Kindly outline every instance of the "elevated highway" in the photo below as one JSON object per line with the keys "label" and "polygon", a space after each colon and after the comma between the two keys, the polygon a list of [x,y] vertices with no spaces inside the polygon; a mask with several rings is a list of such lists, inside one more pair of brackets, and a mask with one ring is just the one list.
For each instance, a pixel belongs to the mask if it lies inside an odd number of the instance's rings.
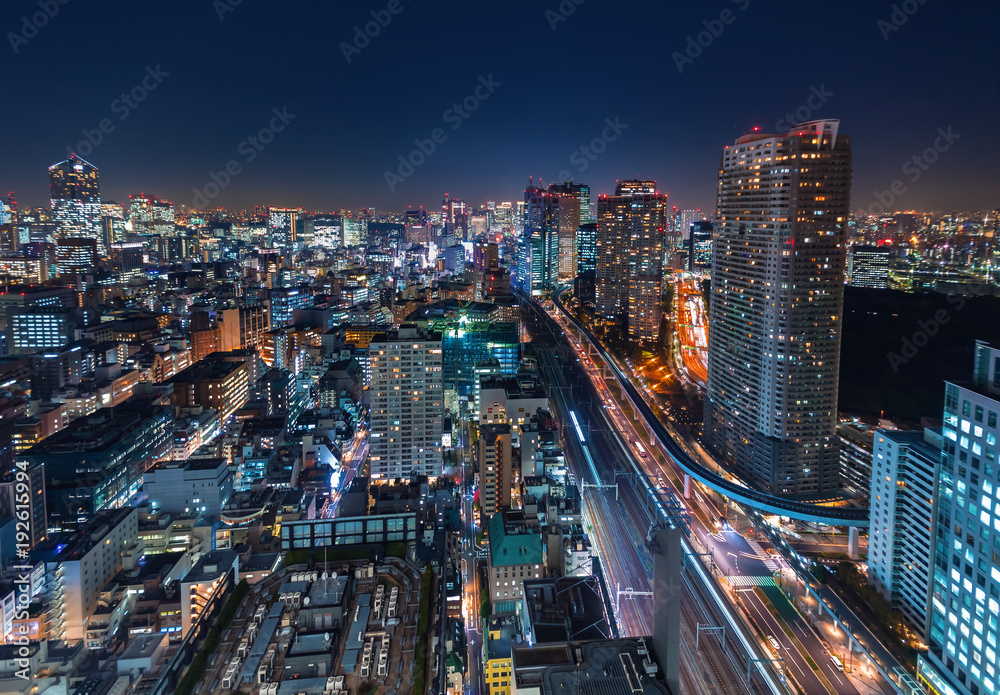
{"label": "elevated highway", "polygon": [[[791,500],[756,490],[729,479],[698,462],[674,439],[629,379],[595,336],[567,310],[560,300],[561,289],[552,294],[552,301],[599,355],[610,370],[637,414],[641,416],[650,432],[679,468],[696,480],[737,502],[766,513],[784,516],[808,522],[840,526],[868,527],[869,523],[869,509],[842,508]],[[528,301],[530,305],[547,318],[551,318],[536,301]]]}

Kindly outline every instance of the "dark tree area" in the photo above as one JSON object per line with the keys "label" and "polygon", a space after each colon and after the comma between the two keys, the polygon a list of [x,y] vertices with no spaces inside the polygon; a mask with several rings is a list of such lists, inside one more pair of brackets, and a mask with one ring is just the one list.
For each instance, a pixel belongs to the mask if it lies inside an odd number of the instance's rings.
{"label": "dark tree area", "polygon": [[960,381],[971,379],[973,350],[976,339],[1000,342],[1000,298],[989,296],[966,297],[937,294],[915,294],[891,290],[875,290],[848,287],[846,291],[841,360],[839,407],[841,412],[877,418],[882,410],[887,418],[916,422],[922,417],[941,418],[945,380]]}

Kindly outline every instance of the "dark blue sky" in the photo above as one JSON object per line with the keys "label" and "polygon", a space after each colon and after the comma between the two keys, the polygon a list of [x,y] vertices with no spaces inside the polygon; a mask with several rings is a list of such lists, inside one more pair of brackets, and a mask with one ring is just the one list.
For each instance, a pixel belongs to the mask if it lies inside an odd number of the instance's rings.
{"label": "dark blue sky", "polygon": [[[31,35],[40,0],[6,0],[0,9],[0,80],[5,98],[0,191],[14,190],[22,206],[47,202],[47,167],[84,139],[83,130],[99,129],[103,118],[109,131],[86,158],[101,169],[102,197],[120,200],[142,190],[188,205],[232,159],[240,171],[210,202],[236,208],[262,203],[311,208],[438,206],[444,191],[470,201],[518,199],[530,174],[548,181],[567,171],[598,193],[612,192],[616,178],[653,177],[675,206],[713,209],[719,150],[756,125],[768,132],[787,113],[806,106],[814,88],[827,94],[812,118],[835,117],[854,140],[854,207],[867,207],[898,178],[907,188],[892,208],[974,209],[1000,205],[996,144],[1000,118],[995,31],[1000,12],[994,3],[979,3],[976,16],[963,3],[910,0],[911,15],[891,34],[878,20],[892,21],[891,2],[795,3],[731,0],[696,3],[626,3],[603,0],[562,0],[575,11],[551,28],[560,1],[486,3],[398,0],[400,11],[348,64],[341,47],[389,1],[283,3],[258,0],[179,0],[152,2],[41,0],[59,8],[25,43],[10,34]],[[436,128],[442,128],[434,153],[391,191],[384,175]],[[726,10],[731,21],[680,73],[673,56]],[[934,146],[939,127],[960,135],[915,182],[905,162]],[[495,88],[465,120],[445,112],[491,76]],[[260,152],[244,141],[271,123],[276,108],[295,116]],[[616,118],[628,126],[591,161],[581,151]],[[118,100],[158,65],[161,79],[133,109]]]}

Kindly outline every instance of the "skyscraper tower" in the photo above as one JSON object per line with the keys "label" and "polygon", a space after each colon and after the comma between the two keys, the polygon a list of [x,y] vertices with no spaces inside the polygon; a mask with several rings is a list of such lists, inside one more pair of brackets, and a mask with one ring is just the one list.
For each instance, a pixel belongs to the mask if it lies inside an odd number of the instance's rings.
{"label": "skyscraper tower", "polygon": [[590,186],[569,181],[557,184],[549,184],[548,193],[559,196],[558,205],[558,280],[563,281],[571,281],[576,277],[577,253],[576,235],[581,223],[588,221],[590,204]]}
{"label": "skyscraper tower", "polygon": [[97,168],[73,153],[68,159],[49,167],[50,194],[53,217],[56,224],[56,235],[60,238],[89,238],[97,241],[99,252],[103,255],[105,251],[101,225],[101,207],[99,189],[99,172]]}
{"label": "skyscraper tower", "polygon": [[786,134],[749,133],[724,149],[720,166],[712,270],[709,343],[708,394],[705,404],[705,439],[710,449],[747,482],[775,495],[812,496],[838,488],[836,424],[847,227],[852,169],[850,136],[838,134],[838,120],[822,120],[796,125]]}
{"label": "skyscraper tower", "polygon": [[536,296],[555,286],[558,280],[560,196],[545,191],[530,182],[524,193],[524,201],[526,209],[524,225],[522,253],[519,259],[519,279],[525,293]]}
{"label": "skyscraper tower", "polygon": [[619,182],[614,196],[601,196],[598,200],[598,212],[596,246],[596,280],[595,295],[597,315],[607,323],[626,326],[631,339],[653,343],[658,339],[661,315],[660,302],[662,287],[662,262],[667,196],[656,191],[656,181],[627,180]]}

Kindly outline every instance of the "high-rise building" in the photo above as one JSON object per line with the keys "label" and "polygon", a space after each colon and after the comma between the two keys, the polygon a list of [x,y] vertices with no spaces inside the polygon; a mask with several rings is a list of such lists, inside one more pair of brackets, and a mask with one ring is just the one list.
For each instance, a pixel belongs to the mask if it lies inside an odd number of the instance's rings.
{"label": "high-rise building", "polygon": [[111,201],[105,201],[101,203],[101,233],[106,247],[112,243],[125,241],[127,236],[125,207],[121,204]]}
{"label": "high-rise building", "polygon": [[889,247],[882,247],[855,245],[850,248],[848,259],[848,271],[847,275],[851,286],[885,290],[888,286],[889,264]]}
{"label": "high-rise building", "polygon": [[402,324],[398,331],[374,336],[368,347],[371,373],[370,458],[371,475],[373,479],[389,480],[397,478],[412,479],[419,475],[440,476],[442,468],[442,436],[444,416],[442,346],[440,334],[423,330],[411,324]]}
{"label": "high-rise building", "polygon": [[631,339],[652,343],[659,338],[663,266],[663,246],[667,196],[656,191],[656,181],[619,181],[614,196],[601,196],[598,200],[598,211],[596,247],[596,277],[595,298],[597,314],[605,323],[626,327]]}
{"label": "high-rise building", "polygon": [[483,522],[488,521],[496,512],[510,507],[512,495],[513,469],[511,442],[511,429],[509,424],[489,424],[481,426],[478,442],[477,458],[480,484],[480,503]]}
{"label": "high-rise building", "polygon": [[[22,521],[27,523],[28,544],[32,548],[46,537],[48,528],[47,523],[46,489],[45,482],[45,466],[43,462],[37,461],[31,465],[5,475],[0,482],[0,518],[18,518],[18,508],[26,508],[28,519]],[[27,493],[23,489],[24,475],[28,486]]]}
{"label": "high-rise building", "polygon": [[841,486],[844,492],[860,503],[867,505],[872,483],[872,465],[874,442],[874,428],[858,421],[841,421],[837,426]]}
{"label": "high-rise building", "polygon": [[927,682],[935,692],[953,695],[982,695],[996,692],[1000,682],[997,654],[1000,608],[1000,466],[997,461],[1000,409],[1000,347],[980,341],[975,346],[973,378],[971,384],[946,383],[942,433],[944,442],[938,485],[934,564],[930,595],[929,651],[918,659],[918,677]]}
{"label": "high-rise building", "polygon": [[126,284],[133,279],[140,279],[143,275],[143,250],[141,242],[116,242],[110,244],[110,254],[111,268],[119,274],[119,280]]}
{"label": "high-rise building", "polygon": [[824,493],[839,487],[836,429],[847,224],[852,170],[850,135],[838,134],[839,120],[824,120],[797,125],[785,134],[750,133],[724,149],[720,169],[712,267],[707,398],[705,404],[705,441],[730,470],[752,485],[776,495],[806,496]]}
{"label": "high-rise building", "polygon": [[271,329],[270,311],[268,306],[252,306],[221,310],[214,313],[220,330],[220,350],[225,352],[241,349],[260,349],[263,344],[263,335]]}
{"label": "high-rise building", "polygon": [[172,202],[161,200],[158,196],[141,193],[137,195],[129,195],[129,217],[133,233],[139,235],[169,237],[174,235],[175,215],[175,210]]}
{"label": "high-rise building", "polygon": [[104,246],[101,222],[102,215],[99,188],[99,172],[97,168],[73,153],[69,158],[49,167],[50,195],[53,218],[56,225],[56,235],[60,238],[89,238],[97,241],[100,253],[104,253]]}
{"label": "high-rise building", "polygon": [[12,191],[7,196],[0,198],[0,254],[13,254],[18,252],[20,244],[19,223],[16,200]]}
{"label": "high-rise building", "polygon": [[529,182],[524,194],[525,211],[522,253],[518,265],[518,277],[522,291],[532,296],[538,296],[557,285],[559,272],[559,224],[562,213],[560,196],[546,192]]}
{"label": "high-rise building", "polygon": [[577,273],[574,282],[574,294],[581,303],[592,306],[596,300],[596,253],[597,223],[587,223],[581,225],[577,233]]}
{"label": "high-rise building", "polygon": [[701,210],[683,210],[678,213],[677,217],[678,219],[676,232],[684,241],[688,240],[691,234],[693,224],[701,218]]}
{"label": "high-rise building", "polygon": [[298,216],[301,210],[290,208],[268,207],[268,227],[270,235],[271,244],[276,247],[283,248],[294,246],[298,238]]}
{"label": "high-rise building", "polygon": [[367,220],[350,217],[345,216],[341,218],[342,226],[342,246],[347,247],[353,247],[362,245],[367,242]]}
{"label": "high-rise building", "polygon": [[270,318],[270,325],[274,329],[292,325],[294,321],[294,311],[312,306],[312,289],[306,285],[301,286],[268,290]]}
{"label": "high-rise building", "polygon": [[548,192],[559,196],[558,231],[558,276],[560,281],[570,281],[575,278],[577,271],[577,247],[576,236],[581,223],[589,220],[590,210],[590,186],[570,181],[558,184],[551,184],[548,188]]}
{"label": "high-rise building", "polygon": [[692,272],[703,271],[711,266],[713,230],[713,222],[706,220],[699,220],[692,223],[688,240],[688,270]]}
{"label": "high-rise building", "polygon": [[942,444],[941,433],[930,429],[907,431],[877,429],[874,434],[870,502],[870,518],[868,560],[869,580],[906,618],[921,634],[926,636],[928,612],[928,593],[933,562],[935,516],[934,511]]}

